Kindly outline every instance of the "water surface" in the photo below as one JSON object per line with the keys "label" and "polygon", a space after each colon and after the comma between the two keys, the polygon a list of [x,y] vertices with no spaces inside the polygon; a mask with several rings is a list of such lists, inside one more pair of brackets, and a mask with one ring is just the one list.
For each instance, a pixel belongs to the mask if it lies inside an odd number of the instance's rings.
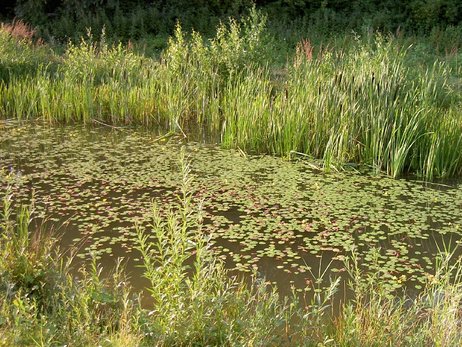
{"label": "water surface", "polygon": [[0,129],[0,168],[17,174],[14,190],[16,203],[30,203],[32,196],[35,200],[35,217],[62,235],[63,248],[78,244],[80,258],[85,259],[95,253],[106,269],[112,268],[119,256],[125,259],[134,287],[141,287],[138,253],[134,248],[135,224],[147,222],[152,201],[165,208],[176,205],[181,179],[178,166],[181,146],[185,146],[193,171],[194,202],[203,201],[206,233],[211,234],[214,252],[236,273],[255,272],[278,285],[285,294],[293,287],[302,292],[313,280],[313,276],[330,264],[329,276],[344,272],[342,259],[355,250],[364,269],[383,270],[383,279],[391,286],[398,287],[404,284],[411,289],[420,289],[427,272],[432,272],[435,255],[443,245],[454,245],[460,241],[462,218],[462,190],[457,181],[446,184],[427,184],[414,180],[397,180],[382,176],[361,174],[353,172],[325,173],[315,169],[306,161],[290,161],[269,156],[245,156],[239,151],[221,149],[216,145],[186,141],[181,137],[160,138],[158,134],[128,129],[70,127],[50,127],[38,124],[24,124],[4,123]]}

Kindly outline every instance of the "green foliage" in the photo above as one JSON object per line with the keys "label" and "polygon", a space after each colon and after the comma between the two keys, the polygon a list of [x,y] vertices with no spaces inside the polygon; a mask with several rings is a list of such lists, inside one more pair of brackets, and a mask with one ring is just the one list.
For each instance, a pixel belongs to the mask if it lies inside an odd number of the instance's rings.
{"label": "green foliage", "polygon": [[451,0],[439,0],[435,1],[425,0],[416,0],[410,2],[409,6],[414,20],[417,25],[425,29],[436,27],[444,27],[448,25],[455,25],[459,24],[462,18],[462,6],[459,1]]}
{"label": "green foliage", "polygon": [[45,9],[47,0],[18,0],[16,3],[15,12],[16,16],[34,25],[44,24],[46,20],[46,16]]}
{"label": "green foliage", "polygon": [[[171,1],[121,0],[98,1],[94,0],[79,1],[73,0],[17,0],[15,10],[17,16],[38,27],[45,36],[79,39],[89,27],[97,34],[105,27],[110,38],[122,40],[138,39],[147,35],[168,35],[172,33],[177,22],[181,23],[188,32],[193,30],[210,35],[219,22],[231,17],[238,18],[247,13],[254,6],[251,0],[230,1],[179,0]],[[289,26],[302,23],[312,26],[325,33],[344,33],[351,30],[360,31],[368,27],[373,30],[394,31],[399,28],[408,32],[427,32],[435,28],[443,29],[450,25],[458,26],[462,19],[462,6],[458,0],[414,0],[410,1],[390,0],[383,1],[373,0],[356,0],[352,1],[338,0],[327,1],[315,0],[260,0],[256,2],[257,8],[268,13],[270,18]]]}
{"label": "green foliage", "polygon": [[42,34],[60,38],[70,38],[78,40],[89,27],[98,34],[104,27],[111,38],[126,40],[139,38],[148,34],[167,34],[171,33],[177,21],[181,21],[186,28],[202,31],[208,31],[216,26],[220,20],[230,16],[239,16],[246,8],[250,7],[251,2],[246,0],[234,1],[204,1],[200,0],[190,1],[179,0],[173,1],[160,1],[156,2],[137,0],[121,0],[99,1],[92,0],[82,1],[69,0],[59,1],[35,0],[19,0],[16,5],[16,13],[18,17],[36,26],[40,26]]}
{"label": "green foliage", "polygon": [[266,23],[266,17],[260,13],[253,9],[248,17],[246,17],[240,24],[235,20],[231,19],[228,25],[222,23],[218,26],[216,36],[211,39],[209,43],[204,43],[203,37],[196,32],[193,32],[191,41],[185,38],[186,35],[179,24],[177,25],[174,36],[169,40],[168,46],[163,55],[164,60],[170,70],[174,73],[180,75],[196,69],[199,70],[205,69],[206,72],[211,73],[216,72],[220,76],[225,79],[229,76],[235,74],[250,64],[262,66],[267,62],[270,56],[264,31]]}
{"label": "green foliage", "polygon": [[102,36],[98,42],[94,42],[90,31],[86,40],[82,39],[80,44],[76,45],[71,42],[67,45],[65,53],[65,59],[61,65],[59,71],[63,74],[65,78],[81,83],[88,82],[92,84],[100,84],[115,81],[119,83],[129,83],[132,81],[140,81],[143,77],[139,72],[140,68],[144,62],[142,58],[120,44],[111,47],[105,42],[104,30]]}

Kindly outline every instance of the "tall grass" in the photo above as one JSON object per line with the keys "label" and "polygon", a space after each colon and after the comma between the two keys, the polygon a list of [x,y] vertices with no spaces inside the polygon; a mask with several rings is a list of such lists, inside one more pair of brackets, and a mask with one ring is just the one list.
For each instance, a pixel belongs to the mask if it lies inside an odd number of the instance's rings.
{"label": "tall grass", "polygon": [[90,34],[78,44],[69,43],[61,56],[43,45],[15,38],[5,29],[0,30],[0,79],[0,116],[22,119],[38,118],[50,122],[79,122],[90,123],[96,120],[109,123],[138,124],[178,130],[197,128],[220,136],[225,147],[238,147],[248,152],[267,153],[284,156],[297,152],[322,160],[326,169],[350,163],[359,163],[395,177],[408,173],[415,173],[427,179],[460,175],[462,171],[460,95],[460,61],[456,50],[447,61],[436,54],[429,60],[424,44],[411,45],[409,39],[369,34],[361,38],[348,36],[342,41],[337,39],[322,47],[314,47],[309,40],[301,41],[297,49],[287,52],[287,63],[283,67],[274,64],[281,59],[273,55],[272,47],[278,44],[265,28],[266,18],[255,10],[242,22],[232,21],[219,25],[215,38],[207,40],[197,33],[188,34],[178,25],[159,61],[137,54],[128,46],[107,44],[104,35],[96,42]]}

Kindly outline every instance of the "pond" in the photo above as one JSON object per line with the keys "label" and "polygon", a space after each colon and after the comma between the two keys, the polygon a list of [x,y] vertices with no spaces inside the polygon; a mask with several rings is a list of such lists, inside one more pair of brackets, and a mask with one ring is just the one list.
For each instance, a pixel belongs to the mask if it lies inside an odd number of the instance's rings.
{"label": "pond", "polygon": [[180,187],[179,157],[183,145],[192,167],[194,198],[196,204],[203,200],[205,231],[210,234],[214,251],[235,274],[255,272],[278,286],[282,293],[289,293],[291,287],[300,292],[306,291],[315,276],[329,267],[327,276],[344,272],[342,259],[354,249],[364,269],[383,270],[383,281],[399,289],[404,283],[409,290],[419,290],[427,273],[432,271],[436,252],[443,247],[453,247],[460,242],[462,226],[462,187],[456,182],[426,184],[416,180],[396,179],[350,171],[328,173],[318,170],[307,160],[291,161],[276,157],[244,155],[240,150],[225,150],[214,144],[205,144],[173,136],[166,137],[152,132],[104,127],[60,126],[51,127],[39,124],[5,122],[0,125],[0,168],[17,174],[14,190],[16,203],[28,203],[34,198],[36,223],[43,223],[62,236],[62,247],[77,246],[79,258],[84,259],[95,253],[105,269],[113,267],[118,257],[124,257],[134,288],[142,287],[139,254],[134,250],[135,224],[146,223],[152,202],[156,201],[162,209],[175,205]]}

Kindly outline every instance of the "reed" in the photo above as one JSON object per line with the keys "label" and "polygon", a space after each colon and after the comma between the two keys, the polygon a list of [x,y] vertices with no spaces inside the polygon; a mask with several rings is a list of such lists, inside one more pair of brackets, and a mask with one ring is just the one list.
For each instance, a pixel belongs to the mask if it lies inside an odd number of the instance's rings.
{"label": "reed", "polygon": [[361,38],[353,37],[332,40],[330,45],[318,48],[308,40],[301,41],[297,49],[287,52],[287,62],[284,67],[274,65],[275,60],[270,48],[275,41],[265,28],[266,18],[255,10],[241,22],[231,21],[218,27],[215,37],[209,40],[194,32],[188,35],[179,24],[159,60],[135,53],[130,46],[110,45],[104,35],[96,42],[90,33],[79,43],[68,43],[63,54],[56,53],[48,47],[15,37],[7,30],[1,28],[0,117],[24,119],[40,118],[48,122],[90,122],[97,120],[105,122],[160,127],[178,131],[196,127],[220,137],[224,146],[237,147],[251,153],[265,153],[282,156],[297,152],[321,160],[326,170],[354,163],[397,177],[404,174],[416,174],[428,179],[461,175],[462,169],[460,96],[460,62],[452,54],[449,59],[434,55],[430,63],[419,45],[413,46],[403,38],[370,34]]}

